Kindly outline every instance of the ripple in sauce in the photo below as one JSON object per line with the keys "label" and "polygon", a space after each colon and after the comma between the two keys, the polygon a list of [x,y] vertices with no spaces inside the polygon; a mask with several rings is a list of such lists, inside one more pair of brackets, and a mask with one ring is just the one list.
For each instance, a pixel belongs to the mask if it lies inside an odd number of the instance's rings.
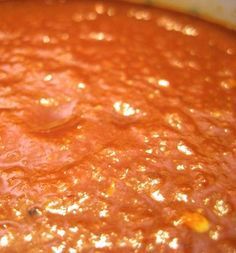
{"label": "ripple in sauce", "polygon": [[107,1],[5,1],[0,4],[0,151],[0,252],[7,252],[149,252],[210,253],[223,252],[232,253],[236,251],[236,128],[235,106],[236,100],[236,33],[194,18],[163,10],[129,4]]}

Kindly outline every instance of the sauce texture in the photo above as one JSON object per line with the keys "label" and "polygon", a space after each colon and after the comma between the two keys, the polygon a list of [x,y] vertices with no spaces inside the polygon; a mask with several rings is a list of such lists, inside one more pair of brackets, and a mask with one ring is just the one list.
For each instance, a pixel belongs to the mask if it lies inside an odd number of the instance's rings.
{"label": "sauce texture", "polygon": [[110,1],[5,1],[0,4],[0,211],[0,252],[58,252],[123,252],[232,253],[236,251],[236,39],[236,33],[206,22],[185,15],[154,8]]}

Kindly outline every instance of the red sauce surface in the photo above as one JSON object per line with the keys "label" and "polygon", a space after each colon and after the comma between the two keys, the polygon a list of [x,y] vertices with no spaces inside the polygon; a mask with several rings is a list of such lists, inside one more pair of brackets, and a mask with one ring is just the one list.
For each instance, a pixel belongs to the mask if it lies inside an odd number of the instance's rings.
{"label": "red sauce surface", "polygon": [[158,9],[116,2],[78,1],[7,1],[0,4],[0,176],[0,252],[127,252],[232,253],[236,251],[236,116],[236,34],[212,24],[179,14]]}

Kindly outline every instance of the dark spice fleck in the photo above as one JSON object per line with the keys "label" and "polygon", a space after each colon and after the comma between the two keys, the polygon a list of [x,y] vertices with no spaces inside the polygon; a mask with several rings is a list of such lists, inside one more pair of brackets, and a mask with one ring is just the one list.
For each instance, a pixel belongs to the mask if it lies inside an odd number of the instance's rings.
{"label": "dark spice fleck", "polygon": [[33,207],[28,210],[28,214],[33,217],[34,216],[38,216],[42,214],[42,213],[38,207]]}

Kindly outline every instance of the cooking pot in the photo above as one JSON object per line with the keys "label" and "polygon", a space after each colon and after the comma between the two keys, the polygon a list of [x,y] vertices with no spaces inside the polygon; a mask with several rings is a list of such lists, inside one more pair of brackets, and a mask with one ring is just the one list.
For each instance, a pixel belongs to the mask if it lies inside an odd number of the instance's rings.
{"label": "cooking pot", "polygon": [[208,20],[228,27],[236,30],[236,0],[127,0],[133,2],[151,4],[170,9],[177,10],[183,12],[203,18]]}

